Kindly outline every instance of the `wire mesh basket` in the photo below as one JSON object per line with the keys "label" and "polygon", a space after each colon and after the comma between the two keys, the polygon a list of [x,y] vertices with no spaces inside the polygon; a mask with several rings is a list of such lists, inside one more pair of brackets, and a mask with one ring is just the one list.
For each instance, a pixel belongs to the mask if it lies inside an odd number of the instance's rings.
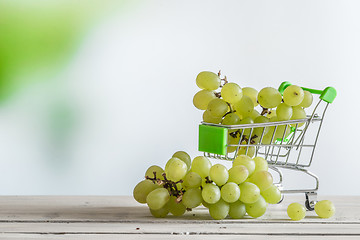
{"label": "wire mesh basket", "polygon": [[[235,125],[225,125],[202,122],[199,126],[199,151],[204,152],[204,156],[216,159],[233,161],[238,155],[247,154],[251,151],[254,157],[259,156],[263,157],[268,163],[270,168],[279,174],[279,182],[275,183],[283,193],[305,193],[305,205],[309,210],[313,210],[316,202],[317,192],[319,185],[319,178],[307,169],[312,164],[314,153],[325,114],[329,104],[333,102],[336,96],[336,91],[333,87],[328,87],[323,90],[317,90],[306,88],[302,88],[312,93],[320,95],[319,99],[312,111],[312,114],[303,119],[273,122]],[[296,189],[284,189],[282,184],[283,176],[281,169],[288,169],[304,173],[312,177],[315,182],[314,188]],[[282,95],[286,87],[292,85],[288,82],[284,82],[279,86],[279,91]]]}

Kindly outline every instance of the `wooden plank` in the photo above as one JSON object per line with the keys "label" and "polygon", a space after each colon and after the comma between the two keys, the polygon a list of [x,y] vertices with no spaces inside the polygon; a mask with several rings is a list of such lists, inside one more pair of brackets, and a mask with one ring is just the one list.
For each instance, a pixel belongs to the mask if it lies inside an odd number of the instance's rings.
{"label": "wooden plank", "polygon": [[[170,216],[164,219],[156,219],[151,216],[146,205],[139,204],[130,197],[88,196],[11,196],[8,197],[0,197],[0,222],[32,221],[63,222],[122,222],[147,223],[155,222],[160,224],[170,222],[183,222],[197,224],[216,224],[220,222],[238,222],[237,220],[227,219],[220,221],[211,220],[206,208],[198,208],[191,212],[187,212],[183,217],[176,217]],[[307,217],[300,222],[326,223],[330,222],[337,223],[360,223],[360,196],[352,197],[345,197],[337,196],[335,197],[326,197],[321,199],[331,199],[334,203],[336,207],[336,213],[334,217],[329,219],[324,219],[318,218],[314,212],[307,212]],[[289,203],[294,202],[303,202],[304,196],[290,196],[285,197],[284,202],[278,205],[270,205],[266,213],[263,217],[256,219],[249,218],[240,220],[243,222],[254,222],[258,223],[265,222],[287,223],[289,219],[286,213],[286,209]]]}
{"label": "wooden plank", "polygon": [[307,212],[306,218],[297,222],[289,220],[285,210],[290,202],[304,202],[304,196],[287,196],[282,204],[270,206],[267,212],[263,217],[256,219],[248,218],[236,220],[228,219],[217,221],[211,219],[206,208],[201,207],[187,213],[181,217],[170,216],[163,219],[153,218],[145,205],[138,204],[131,197],[111,196],[7,196],[0,198],[0,239],[116,239],[137,239],[141,238],[154,239],[182,239],[189,237],[196,239],[213,239],[223,237],[234,239],[250,238],[263,239],[286,239],[290,236],[294,236],[298,239],[304,238],[317,239],[321,238],[332,239],[337,238],[360,239],[360,196],[352,197],[341,196],[320,198],[332,200],[336,207],[336,214],[333,218],[327,219],[318,218],[314,212]]}
{"label": "wooden plank", "polygon": [[75,223],[2,223],[0,226],[0,233],[30,233],[39,234],[43,233],[52,234],[61,234],[65,233],[80,234],[88,233],[91,234],[140,234],[145,235],[149,234],[168,235],[261,235],[289,235],[304,236],[309,235],[338,236],[347,235],[360,236],[360,224],[335,224],[331,223],[325,224],[312,223],[302,224],[292,222],[288,223],[265,223],[261,224],[257,223],[243,223],[239,221],[235,223],[201,224],[171,223],[162,224],[146,223],[101,223],[97,222]]}
{"label": "wooden plank", "polygon": [[[121,234],[78,234],[74,235],[70,234],[63,234],[59,235],[45,234],[40,235],[38,234],[0,234],[0,240],[22,240],[26,239],[31,240],[44,240],[42,239],[51,240],[85,240],[116,240],[120,239],[133,240],[145,239],[152,240],[166,240],[170,239],[177,240],[203,240],[205,236],[201,235],[171,235],[173,236],[165,235],[151,234],[145,235]],[[262,236],[254,235],[238,236],[240,235],[232,236],[223,236],[215,235],[213,236],[209,235],[205,237],[208,240],[217,240],[225,237],[229,240],[255,239],[260,240],[288,240],[291,236]],[[309,240],[317,240],[321,239],[338,240],[340,236],[296,236],[292,237],[300,240],[304,239]],[[359,236],[341,236],[341,239],[348,240],[359,239]]]}

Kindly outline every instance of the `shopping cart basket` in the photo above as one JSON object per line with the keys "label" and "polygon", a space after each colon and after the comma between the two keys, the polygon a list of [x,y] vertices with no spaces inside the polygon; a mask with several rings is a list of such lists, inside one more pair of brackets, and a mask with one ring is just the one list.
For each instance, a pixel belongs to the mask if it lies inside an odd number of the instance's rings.
{"label": "shopping cart basket", "polygon": [[[283,193],[305,193],[305,205],[308,210],[313,210],[317,199],[317,191],[319,187],[319,178],[307,169],[311,165],[315,149],[326,110],[336,97],[336,91],[333,87],[328,87],[323,90],[316,90],[302,87],[303,89],[315,94],[320,95],[319,100],[313,109],[312,114],[303,119],[273,122],[235,125],[226,125],[214,124],[203,122],[199,125],[199,151],[204,152],[204,156],[211,158],[231,161],[241,154],[246,154],[250,151],[254,151],[254,157],[261,156],[267,160],[269,167],[279,175],[279,180],[276,184]],[[282,184],[283,182],[283,175],[281,169],[287,169],[301,172],[310,176],[315,180],[315,186],[312,188],[298,189],[284,189]],[[292,84],[288,82],[284,82],[279,86],[279,91],[282,95],[286,88]]]}

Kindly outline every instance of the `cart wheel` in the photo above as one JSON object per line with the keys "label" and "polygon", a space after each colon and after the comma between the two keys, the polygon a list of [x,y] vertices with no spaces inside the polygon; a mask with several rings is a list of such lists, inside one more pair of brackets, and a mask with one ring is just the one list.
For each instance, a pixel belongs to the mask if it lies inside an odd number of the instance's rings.
{"label": "cart wheel", "polygon": [[305,204],[306,208],[310,211],[313,211],[315,209],[313,208],[315,207],[311,206],[315,204],[311,204],[308,199],[307,201],[306,199]]}
{"label": "cart wheel", "polygon": [[315,192],[308,192],[310,193],[305,193],[306,200],[305,202],[305,206],[309,211],[313,211],[314,209],[314,207],[317,201],[316,202],[317,193]]}
{"label": "cart wheel", "polygon": [[281,198],[279,202],[276,204],[280,204],[284,199],[284,194],[281,194]]}

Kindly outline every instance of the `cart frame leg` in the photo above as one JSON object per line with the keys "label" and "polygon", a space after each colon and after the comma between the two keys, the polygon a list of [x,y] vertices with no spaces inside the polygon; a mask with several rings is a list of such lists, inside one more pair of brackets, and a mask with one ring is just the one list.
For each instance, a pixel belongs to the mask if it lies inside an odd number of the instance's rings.
{"label": "cart frame leg", "polygon": [[[279,188],[282,194],[282,197],[279,203],[283,200],[283,194],[300,193],[304,193],[305,195],[305,205],[306,207],[309,211],[313,211],[315,205],[317,201],[317,193],[319,186],[319,179],[315,174],[311,172],[306,169],[302,168],[289,166],[269,165],[269,168],[273,170],[277,173],[279,174],[279,182],[273,184],[275,185]],[[308,175],[314,179],[315,181],[315,186],[314,188],[306,189],[284,189],[282,184],[283,180],[283,176],[282,172],[279,168],[287,169],[296,171],[300,171]]]}

